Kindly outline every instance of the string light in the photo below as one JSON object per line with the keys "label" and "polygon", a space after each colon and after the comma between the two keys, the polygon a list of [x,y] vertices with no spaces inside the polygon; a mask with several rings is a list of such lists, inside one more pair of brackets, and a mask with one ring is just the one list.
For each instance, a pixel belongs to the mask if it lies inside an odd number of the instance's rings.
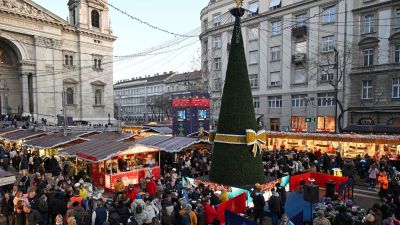
{"label": "string light", "polygon": [[127,12],[122,10],[115,6],[107,2],[101,0],[103,3],[109,6],[123,14],[124,14],[132,19],[141,23],[147,26],[148,26],[153,29],[158,30],[171,35],[183,37],[199,37],[196,35],[188,35],[175,33],[162,28],[158,27],[140,19],[127,13]]}

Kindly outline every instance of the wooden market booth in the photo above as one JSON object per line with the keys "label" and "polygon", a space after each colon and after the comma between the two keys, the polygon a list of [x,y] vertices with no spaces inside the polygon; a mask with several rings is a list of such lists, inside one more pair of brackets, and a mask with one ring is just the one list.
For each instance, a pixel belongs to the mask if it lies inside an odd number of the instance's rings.
{"label": "wooden market booth", "polygon": [[42,137],[48,135],[48,133],[43,131],[27,130],[20,130],[18,131],[4,134],[0,135],[0,138],[4,141],[6,149],[7,148],[11,148],[15,143],[17,148],[22,147],[22,144],[27,141]]}
{"label": "wooden market booth", "polygon": [[152,136],[159,136],[157,135],[166,136],[172,136],[173,132],[173,131],[170,127],[164,126],[125,126],[121,128],[121,131],[125,133],[128,133],[136,135],[140,135],[142,138]]}
{"label": "wooden market booth", "polygon": [[137,143],[145,146],[159,148],[161,152],[160,155],[162,163],[172,164],[176,163],[179,156],[188,155],[192,155],[195,151],[201,154],[205,152],[202,151],[210,151],[212,147],[211,143],[207,140],[203,139],[187,137],[181,137],[159,136],[151,136],[138,141]]}
{"label": "wooden market booth", "polygon": [[60,151],[61,154],[69,156],[75,155],[77,159],[76,161],[77,167],[86,168],[90,169],[89,174],[92,178],[93,181],[104,188],[108,191],[112,191],[114,188],[113,186],[118,178],[122,178],[126,186],[131,183],[136,184],[150,172],[158,179],[160,175],[159,156],[159,149],[135,144],[135,136],[127,133],[111,132],[104,132],[104,133],[92,136],[91,139],[83,143],[66,148]]}
{"label": "wooden market booth", "polygon": [[81,143],[86,141],[85,139],[92,135],[96,134],[98,132],[89,132],[85,133],[81,133],[71,134],[66,135],[59,133],[55,133],[24,142],[22,146],[27,146],[33,153],[37,153],[41,156],[46,156],[57,155],[59,151],[68,146]]}
{"label": "wooden market booth", "polygon": [[329,154],[336,154],[336,152],[340,152],[341,156],[347,158],[354,158],[358,155],[364,156],[366,154],[379,158],[383,155],[387,155],[393,159],[397,159],[400,153],[400,136],[392,135],[372,135],[350,134],[332,134],[310,133],[275,132],[268,132],[268,141],[266,147],[268,150],[281,149],[293,149],[307,151],[315,151],[319,149],[324,153],[325,152]]}

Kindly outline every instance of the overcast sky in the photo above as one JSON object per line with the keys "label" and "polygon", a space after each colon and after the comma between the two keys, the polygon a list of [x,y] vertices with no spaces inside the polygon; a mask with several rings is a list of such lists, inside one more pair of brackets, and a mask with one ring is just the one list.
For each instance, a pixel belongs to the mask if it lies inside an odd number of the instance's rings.
{"label": "overcast sky", "polygon": [[[111,4],[121,9],[129,14],[158,27],[175,33],[184,34],[194,30],[200,27],[200,11],[208,4],[209,0],[175,0],[171,1],[159,0],[130,1],[124,0],[109,0]],[[151,75],[168,71],[186,72],[200,67],[198,60],[200,56],[200,43],[198,37],[188,39],[180,44],[167,49],[162,50],[163,54],[118,61],[114,63],[114,81],[140,76]],[[127,55],[140,52],[175,38],[173,35],[167,34],[149,27],[131,19],[125,15],[119,12],[114,9],[110,8],[110,14],[113,33],[119,38],[114,43],[114,55]],[[68,0],[32,0],[46,8],[62,18],[66,19],[68,15],[68,8],[67,4]]]}

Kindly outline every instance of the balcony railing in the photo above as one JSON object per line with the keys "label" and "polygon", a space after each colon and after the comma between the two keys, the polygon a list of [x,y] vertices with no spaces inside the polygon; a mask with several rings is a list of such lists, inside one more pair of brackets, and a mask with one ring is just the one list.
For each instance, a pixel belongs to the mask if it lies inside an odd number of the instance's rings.
{"label": "balcony railing", "polygon": [[360,73],[377,72],[381,72],[395,70],[400,70],[400,63],[391,63],[393,64],[388,64],[374,65],[370,66],[356,67],[352,68],[352,73],[355,74]]}
{"label": "balcony railing", "polygon": [[294,54],[292,57],[292,61],[294,64],[298,64],[306,61],[306,54],[304,53],[296,53],[298,54]]}
{"label": "balcony railing", "polygon": [[303,25],[301,26],[297,26],[293,28],[292,29],[292,36],[298,38],[303,37],[307,35],[307,26]]}

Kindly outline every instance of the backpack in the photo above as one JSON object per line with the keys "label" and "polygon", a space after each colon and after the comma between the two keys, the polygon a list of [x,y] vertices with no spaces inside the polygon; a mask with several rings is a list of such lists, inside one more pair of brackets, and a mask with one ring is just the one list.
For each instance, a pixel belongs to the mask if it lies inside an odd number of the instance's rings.
{"label": "backpack", "polygon": [[191,223],[190,219],[189,210],[188,210],[184,213],[182,221],[182,225],[190,225]]}
{"label": "backpack", "polygon": [[136,208],[135,209],[135,213],[138,214],[142,213],[143,211],[143,206],[141,204],[137,204]]}
{"label": "backpack", "polygon": [[45,199],[44,198],[40,198],[39,203],[39,204],[38,208],[40,212],[47,212],[48,210],[48,205]]}

